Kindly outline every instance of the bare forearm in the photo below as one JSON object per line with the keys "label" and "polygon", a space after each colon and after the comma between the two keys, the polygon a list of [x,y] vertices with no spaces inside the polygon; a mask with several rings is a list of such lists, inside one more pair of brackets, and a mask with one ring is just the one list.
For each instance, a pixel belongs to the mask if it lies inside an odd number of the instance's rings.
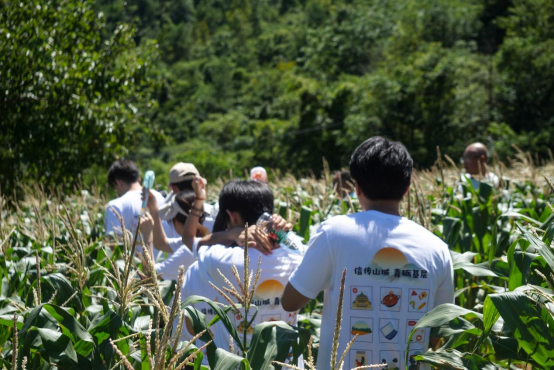
{"label": "bare forearm", "polygon": [[[200,217],[198,215],[196,211],[191,210],[183,228],[182,241],[192,252],[194,239],[196,235],[198,229],[199,221]],[[193,206],[198,210],[203,210],[203,200],[195,200]]]}
{"label": "bare forearm", "polygon": [[159,216],[160,215],[156,213],[151,215],[154,220],[153,237],[153,243],[155,248],[159,250],[164,252],[173,253],[173,250],[170,248],[169,243],[162,225],[162,222]]}

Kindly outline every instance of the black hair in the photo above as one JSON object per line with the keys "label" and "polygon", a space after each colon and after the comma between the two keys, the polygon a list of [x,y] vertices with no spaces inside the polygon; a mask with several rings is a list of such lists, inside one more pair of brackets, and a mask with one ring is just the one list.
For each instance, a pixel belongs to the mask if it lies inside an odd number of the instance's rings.
{"label": "black hair", "polygon": [[333,179],[333,184],[337,184],[340,180],[341,185],[346,184],[352,182],[352,178],[350,172],[351,171],[345,170],[335,172]]}
{"label": "black hair", "polygon": [[393,142],[383,137],[376,136],[364,141],[354,152],[350,161],[350,170],[352,178],[356,181],[364,195],[371,200],[401,200],[410,184],[413,167],[413,160],[404,145],[399,142]]}
{"label": "black hair", "polygon": [[[193,203],[195,198],[195,194],[193,190],[189,191],[185,190],[185,191],[179,193],[175,196],[175,200],[178,204],[182,210],[189,214]],[[203,211],[203,213],[199,220],[199,224],[197,232],[197,236],[202,237],[208,234],[208,231],[202,225],[205,219],[206,215]],[[185,224],[188,216],[181,213],[177,213],[177,215],[172,219],[182,224]]]}
{"label": "black hair", "polygon": [[132,184],[140,180],[140,173],[137,165],[133,161],[129,160],[116,160],[110,167],[108,173],[108,182],[111,186],[115,186],[116,180],[120,180],[128,184]]}
{"label": "black hair", "polygon": [[191,180],[186,180],[179,182],[170,184],[176,186],[179,190],[180,192],[189,190],[193,191],[192,184],[193,179],[189,179]]}
{"label": "black hair", "polygon": [[225,184],[220,193],[219,200],[219,211],[214,223],[213,232],[218,232],[226,230],[229,220],[229,216],[227,210],[239,213],[244,222],[250,225],[254,225],[262,214],[265,212],[272,214],[274,209],[274,197],[272,192],[266,184],[253,180],[232,180]]}

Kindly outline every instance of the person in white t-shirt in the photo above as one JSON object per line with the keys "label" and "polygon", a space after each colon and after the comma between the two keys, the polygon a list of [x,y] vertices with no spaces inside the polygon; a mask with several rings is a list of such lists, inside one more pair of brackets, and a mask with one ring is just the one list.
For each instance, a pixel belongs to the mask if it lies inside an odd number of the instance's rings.
{"label": "person in white t-shirt", "polygon": [[[379,137],[372,137],[360,145],[351,156],[350,170],[363,212],[331,218],[323,223],[311,239],[303,260],[290,278],[281,301],[284,309],[293,312],[298,310],[324,290],[324,301],[317,369],[330,370],[330,359],[342,273],[346,267],[343,319],[339,339],[338,354],[339,358],[355,334],[359,335],[346,356],[345,369],[366,365],[387,363],[389,368],[404,369],[408,337],[414,326],[423,315],[441,303],[454,303],[454,294],[452,261],[447,245],[429,231],[399,214],[399,206],[410,185],[413,162],[404,145]],[[430,329],[420,329],[412,336],[408,366],[422,367],[413,358],[429,349]]]}
{"label": "person in white t-shirt", "polygon": [[481,181],[488,183],[494,186],[499,186],[499,180],[498,176],[488,170],[487,164],[489,156],[487,147],[484,144],[476,142],[469,145],[465,150],[462,157],[462,160],[466,173],[462,174],[461,181],[465,183],[469,179],[474,189],[477,190]]}
{"label": "person in white t-shirt", "polygon": [[[285,312],[281,306],[280,299],[290,275],[302,260],[302,256],[284,248],[273,245],[271,251],[265,250],[249,249],[252,270],[256,267],[259,258],[261,258],[261,274],[253,295],[253,303],[258,309],[257,316],[248,328],[243,327],[241,316],[230,313],[230,318],[241,336],[245,330],[249,341],[256,325],[262,322],[273,321],[283,321],[293,325],[297,325],[297,312]],[[193,249],[199,260],[186,271],[182,294],[183,298],[193,295],[200,295],[218,302],[226,302],[211,286],[210,282],[221,289],[226,285],[218,270],[231,281],[235,281],[231,266],[235,265],[242,280],[244,268],[244,249],[236,244],[228,246],[220,244],[209,246],[204,244],[210,243],[209,237],[202,240],[195,239]],[[272,214],[274,206],[274,197],[268,186],[260,182],[249,180],[247,181],[230,181],[221,190],[219,201],[220,211],[216,219],[212,238],[218,234],[228,233],[241,228],[244,224],[255,225],[260,216],[266,212]],[[229,350],[229,334],[222,323],[217,323],[213,328],[214,342],[218,348]],[[275,229],[289,230],[292,226],[282,219],[275,217],[276,222]],[[214,317],[208,305],[197,304],[197,308],[207,315],[207,321]],[[253,235],[259,240],[263,238],[264,232],[258,229]],[[197,199],[204,197],[197,193]],[[195,219],[189,218],[188,222]]]}
{"label": "person in white t-shirt", "polygon": [[[106,234],[119,238],[123,235],[123,229],[119,217],[123,218],[123,226],[132,241],[137,229],[139,219],[142,205],[142,187],[140,181],[140,175],[138,167],[133,161],[127,160],[117,160],[111,166],[108,172],[108,182],[115,190],[119,197],[110,201],[106,206],[104,221]],[[152,189],[152,194],[156,201],[160,207],[164,202],[163,197],[156,191]],[[140,244],[137,242],[137,250],[140,250]]]}

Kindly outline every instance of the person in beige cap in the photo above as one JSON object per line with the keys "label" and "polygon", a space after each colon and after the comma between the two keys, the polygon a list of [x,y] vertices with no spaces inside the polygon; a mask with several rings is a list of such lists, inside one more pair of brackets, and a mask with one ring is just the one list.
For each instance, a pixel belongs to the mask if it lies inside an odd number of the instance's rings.
{"label": "person in beige cap", "polygon": [[197,169],[193,164],[189,163],[179,162],[172,167],[169,173],[169,189],[175,194],[185,190],[193,190],[192,185],[192,181],[195,177],[200,175]]}
{"label": "person in beige cap", "polygon": [[[170,192],[165,200],[165,204],[160,209],[160,214],[163,215],[168,211],[174,199],[176,194],[183,192],[193,192],[192,182],[196,177],[200,175],[196,167],[191,163],[179,162],[172,167],[169,173],[169,187]],[[165,220],[169,219],[162,217],[163,221],[162,224],[166,237],[171,241],[170,246],[178,246],[181,239],[181,235],[175,228],[173,223]],[[204,225],[211,233],[213,226],[215,217],[216,209],[210,205],[204,202],[204,212],[206,215]],[[164,245],[160,237],[154,239],[154,245],[156,248],[171,253],[176,251],[163,248],[158,248],[158,245]]]}

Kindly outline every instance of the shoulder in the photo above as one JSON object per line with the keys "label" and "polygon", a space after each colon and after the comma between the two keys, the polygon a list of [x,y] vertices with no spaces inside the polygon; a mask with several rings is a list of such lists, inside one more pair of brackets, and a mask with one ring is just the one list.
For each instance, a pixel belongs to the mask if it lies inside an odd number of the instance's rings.
{"label": "shoulder", "polygon": [[113,199],[106,204],[106,211],[112,211],[112,209],[119,210],[121,209],[121,203],[122,205],[121,197]]}

